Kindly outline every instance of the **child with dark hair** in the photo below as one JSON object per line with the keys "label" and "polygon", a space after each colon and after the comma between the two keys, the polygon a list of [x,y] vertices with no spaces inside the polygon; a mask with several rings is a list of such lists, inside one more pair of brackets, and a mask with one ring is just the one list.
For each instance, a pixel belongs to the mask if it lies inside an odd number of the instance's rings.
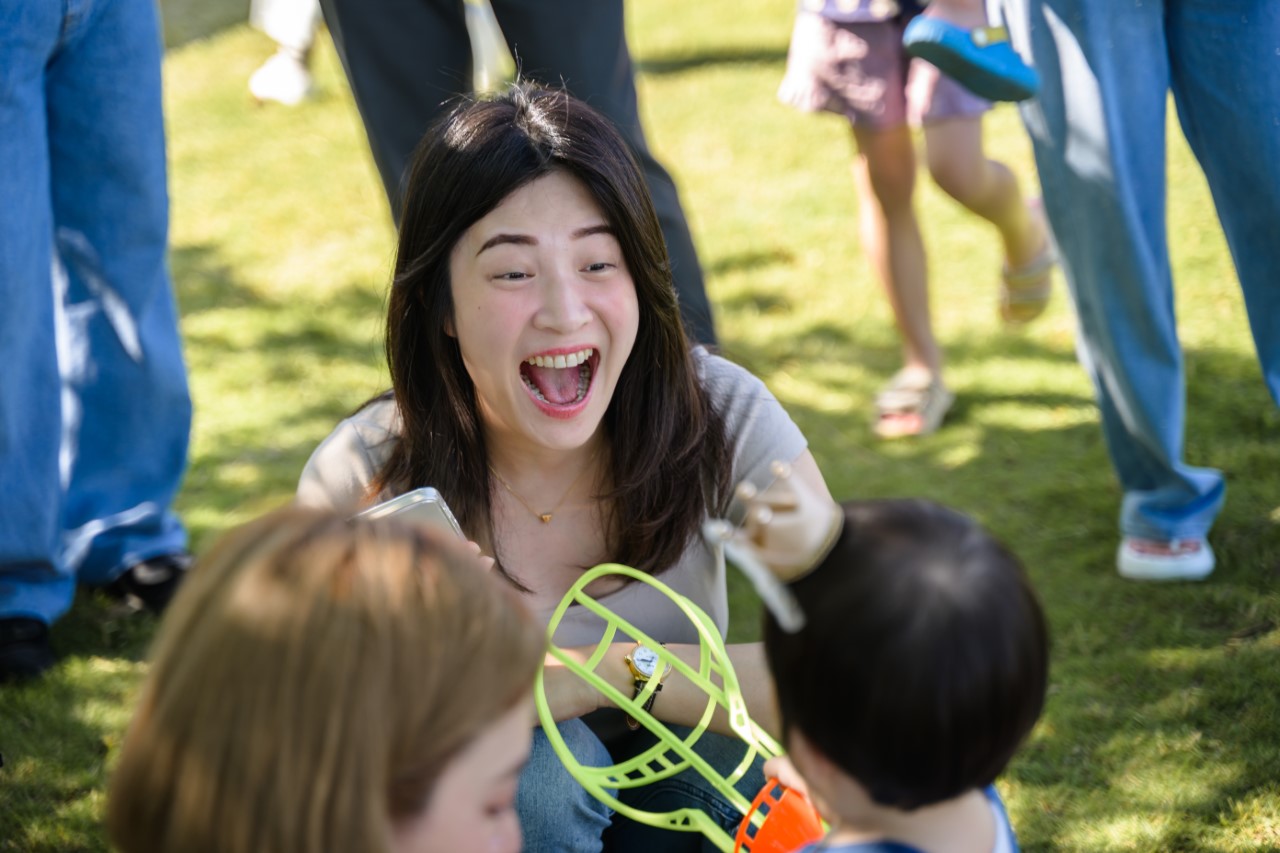
{"label": "child with dark hair", "polygon": [[1044,703],[1048,666],[1046,621],[1036,596],[1017,558],[966,515],[923,500],[845,503],[843,531],[818,567],[790,585],[807,619],[803,630],[789,635],[767,616],[764,635],[768,665],[774,677],[784,739],[790,756],[765,769],[789,784],[803,785],[832,829],[825,839],[810,849],[853,853],[927,851],[1017,851],[1017,844],[993,782],[1035,724]]}

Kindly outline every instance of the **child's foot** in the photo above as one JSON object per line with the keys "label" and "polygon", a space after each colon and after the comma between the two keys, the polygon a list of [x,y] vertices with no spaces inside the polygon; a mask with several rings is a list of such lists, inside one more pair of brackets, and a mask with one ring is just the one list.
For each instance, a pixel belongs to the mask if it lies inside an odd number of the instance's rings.
{"label": "child's foot", "polygon": [[313,88],[311,74],[302,60],[293,54],[283,50],[270,57],[250,78],[248,86],[254,98],[259,102],[274,101],[287,106],[297,105],[311,94]]}
{"label": "child's foot", "polygon": [[999,295],[999,312],[1002,320],[1008,325],[1023,325],[1039,317],[1047,308],[1051,295],[1053,270],[1058,262],[1041,201],[1033,198],[1027,205],[1034,229],[1032,238],[1028,243],[1031,252],[1016,259],[1020,262],[1015,263],[1013,258],[1007,259],[1002,268]]}
{"label": "child's foot", "polygon": [[877,436],[884,439],[924,436],[937,430],[954,401],[954,396],[942,383],[939,377],[926,371],[903,368],[876,397],[876,421],[873,428]]}
{"label": "child's foot", "polygon": [[979,96],[994,101],[1022,101],[1036,96],[1040,85],[1038,73],[1024,62],[1009,43],[1005,27],[975,27],[970,29],[927,15],[919,15],[908,24],[903,37],[904,48],[911,55],[926,60]]}

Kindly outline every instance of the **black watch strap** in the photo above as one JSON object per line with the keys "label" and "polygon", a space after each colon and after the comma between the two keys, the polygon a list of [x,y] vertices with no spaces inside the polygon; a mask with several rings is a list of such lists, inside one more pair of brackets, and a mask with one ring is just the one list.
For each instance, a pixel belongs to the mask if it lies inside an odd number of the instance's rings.
{"label": "black watch strap", "polygon": [[[661,691],[663,687],[663,683],[659,681],[647,700],[642,707],[647,713],[651,713],[657,696]],[[647,680],[638,678],[633,681],[634,688],[633,699],[638,697],[648,682]],[[641,727],[640,721],[635,720],[630,714],[625,715],[626,724],[630,730],[635,731]]]}

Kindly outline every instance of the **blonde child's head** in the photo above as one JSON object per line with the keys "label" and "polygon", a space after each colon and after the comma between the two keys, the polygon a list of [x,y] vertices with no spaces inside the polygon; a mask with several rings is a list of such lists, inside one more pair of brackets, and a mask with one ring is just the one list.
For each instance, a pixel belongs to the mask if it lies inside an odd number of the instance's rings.
{"label": "blonde child's head", "polygon": [[[509,800],[528,746],[532,717],[526,703],[543,647],[540,633],[507,590],[457,544],[426,528],[392,520],[352,522],[330,513],[290,508],[261,518],[227,534],[199,562],[166,616],[156,639],[151,668],[112,780],[107,825],[113,842],[124,851],[236,852],[329,850],[392,851],[402,848],[397,840],[425,824],[448,836],[450,820],[474,810],[473,828],[506,837],[495,849],[519,849],[519,834]],[[459,776],[473,751],[499,752],[493,780]],[[438,819],[441,803],[455,814]],[[508,748],[489,733],[501,730]]]}

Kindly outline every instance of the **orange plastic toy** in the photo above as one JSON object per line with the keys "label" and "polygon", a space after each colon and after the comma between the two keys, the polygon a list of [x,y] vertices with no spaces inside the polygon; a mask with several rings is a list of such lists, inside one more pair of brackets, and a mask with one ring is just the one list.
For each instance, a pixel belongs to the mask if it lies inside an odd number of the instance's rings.
{"label": "orange plastic toy", "polygon": [[[798,791],[786,787],[772,777],[756,796],[735,837],[734,853],[790,853],[818,840],[824,835],[821,819],[808,799]],[[764,821],[756,828],[753,816],[759,811]]]}

